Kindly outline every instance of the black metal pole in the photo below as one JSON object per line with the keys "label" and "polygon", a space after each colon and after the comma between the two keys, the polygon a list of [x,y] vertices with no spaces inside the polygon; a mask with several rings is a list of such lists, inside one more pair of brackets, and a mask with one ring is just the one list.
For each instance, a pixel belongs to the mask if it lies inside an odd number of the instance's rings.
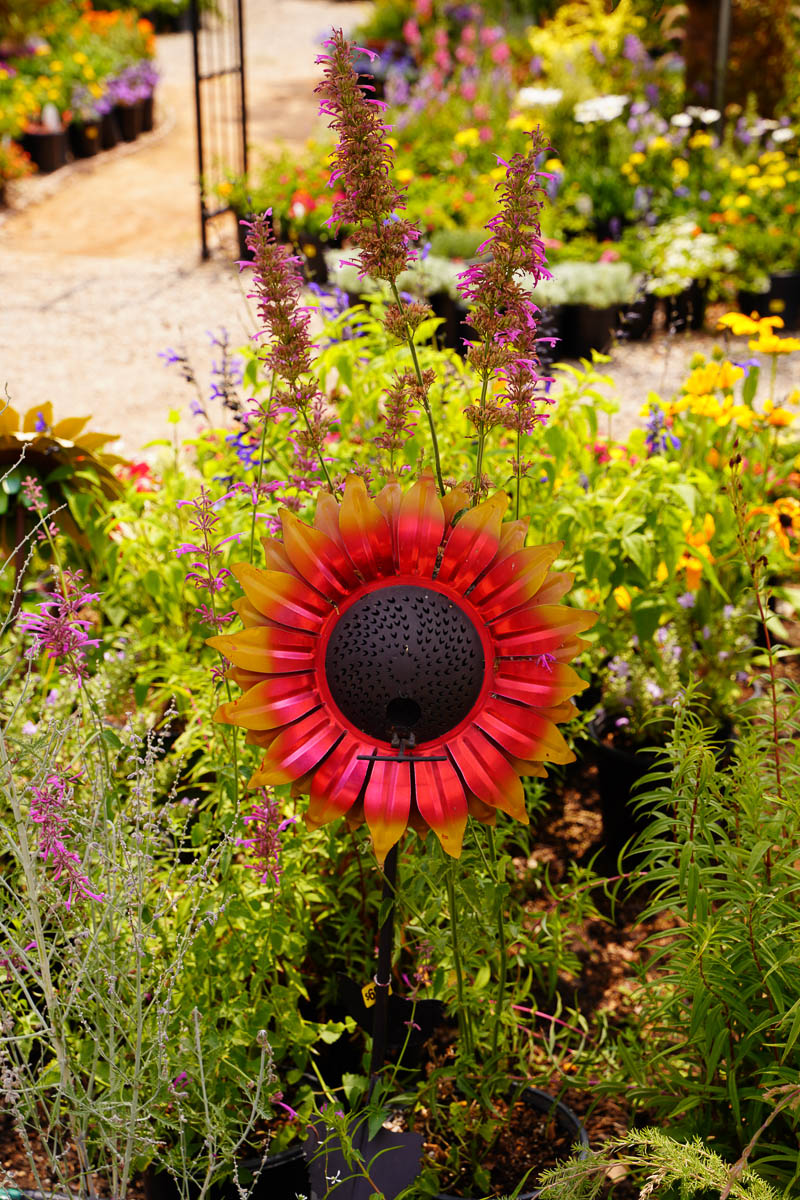
{"label": "black metal pole", "polygon": [[242,172],[246,177],[248,169],[248,141],[247,118],[246,83],[245,50],[243,22],[243,0],[237,0],[239,57],[240,69],[240,102],[242,146]]}
{"label": "black metal pole", "polygon": [[190,13],[193,53],[195,102],[199,200],[202,254],[203,261],[209,258],[206,230],[206,219],[204,185],[204,159],[201,90],[200,56],[199,51],[199,0],[190,0]]}
{"label": "black metal pole", "polygon": [[391,979],[391,965],[394,925],[398,847],[396,843],[389,852],[385,861],[382,906],[387,900],[391,902],[379,932],[378,963],[374,981],[376,985],[376,995],[373,1019],[373,1037],[370,1064],[370,1096],[385,1062],[389,990]]}

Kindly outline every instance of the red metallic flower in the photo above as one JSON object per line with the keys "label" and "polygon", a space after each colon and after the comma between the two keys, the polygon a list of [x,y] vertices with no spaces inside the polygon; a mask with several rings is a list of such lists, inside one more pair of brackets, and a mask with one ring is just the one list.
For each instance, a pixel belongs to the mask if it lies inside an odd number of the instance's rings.
{"label": "red metallic flower", "polygon": [[246,595],[235,604],[246,629],[208,639],[234,664],[231,674],[245,694],[219,708],[215,719],[249,729],[248,740],[266,751],[250,786],[291,783],[311,797],[306,820],[313,828],[345,814],[350,822],[366,821],[380,863],[409,825],[423,833],[432,828],[447,852],[458,857],[468,814],[493,823],[498,809],[527,822],[521,774],[544,774],[543,763],[571,761],[573,757],[555,723],[575,712],[569,698],[585,686],[567,662],[586,644],[577,636],[594,622],[594,615],[558,604],[573,577],[549,571],[560,545],[523,547],[527,521],[502,521],[509,499],[499,492],[472,509],[466,493],[457,488],[440,499],[432,478],[426,474],[406,492],[393,482],[372,498],[360,476],[348,479],[341,507],[330,494],[320,493],[313,529],[282,509],[283,540],[265,539],[266,569],[242,563],[232,568]]}

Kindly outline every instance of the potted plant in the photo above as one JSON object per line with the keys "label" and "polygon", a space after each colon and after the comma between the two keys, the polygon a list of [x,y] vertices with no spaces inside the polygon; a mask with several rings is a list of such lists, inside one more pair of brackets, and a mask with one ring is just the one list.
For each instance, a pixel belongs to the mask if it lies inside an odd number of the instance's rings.
{"label": "potted plant", "polygon": [[8,182],[25,177],[31,173],[34,169],[29,155],[15,142],[7,135],[2,135],[0,139],[0,206],[6,203],[6,186]]}
{"label": "potted plant", "polygon": [[564,261],[554,265],[553,276],[561,290],[563,309],[563,338],[561,353],[566,357],[581,358],[590,356],[593,349],[604,353],[610,345],[616,328],[620,307],[632,302],[636,293],[635,279],[628,263],[623,261],[574,262]]}
{"label": "potted plant", "polygon": [[641,248],[642,258],[649,276],[648,289],[652,294],[665,300],[669,325],[676,330],[700,330],[703,325],[708,290],[734,269],[736,258],[732,247],[715,234],[705,233],[692,217],[678,217],[665,221],[644,235]]}
{"label": "potted plant", "polygon": [[37,119],[28,118],[21,141],[23,146],[41,173],[50,173],[65,165],[67,160],[67,126],[69,122],[69,112],[62,114],[51,101],[44,105]]}

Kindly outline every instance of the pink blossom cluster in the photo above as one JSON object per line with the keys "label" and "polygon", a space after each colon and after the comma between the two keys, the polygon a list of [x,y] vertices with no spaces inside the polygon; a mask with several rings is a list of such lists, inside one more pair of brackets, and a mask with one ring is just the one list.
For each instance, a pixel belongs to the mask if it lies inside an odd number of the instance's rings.
{"label": "pink blossom cluster", "polygon": [[287,828],[296,823],[296,817],[282,818],[278,801],[268,789],[261,788],[262,802],[254,805],[244,821],[252,826],[252,837],[237,839],[237,844],[249,849],[255,861],[245,864],[246,868],[260,871],[260,883],[265,883],[271,878],[278,887],[280,883],[281,874],[280,857],[280,834]]}
{"label": "pink blossom cluster", "polygon": [[30,819],[39,826],[38,843],[38,854],[54,868],[54,881],[66,884],[68,891],[65,908],[69,911],[75,898],[101,901],[105,899],[105,895],[92,890],[87,876],[82,869],[80,857],[77,853],[68,849],[67,843],[71,836],[68,811],[78,777],[74,775],[61,775],[54,772],[47,776],[42,787],[32,786],[33,800],[30,807]]}
{"label": "pink blossom cluster", "polygon": [[57,595],[39,605],[39,613],[22,612],[18,618],[21,631],[33,637],[33,644],[26,653],[32,658],[44,651],[57,662],[61,673],[71,675],[82,685],[86,671],[86,649],[91,646],[99,646],[99,639],[90,638],[87,632],[92,626],[92,621],[81,614],[87,605],[99,599],[99,593],[88,592],[82,578],[84,572],[65,570],[62,577],[63,594]]}
{"label": "pink blossom cluster", "polygon": [[217,632],[231,621],[236,615],[234,609],[222,614],[217,614],[213,597],[224,588],[226,580],[232,573],[226,568],[217,568],[214,561],[222,554],[222,547],[231,541],[239,541],[242,535],[238,533],[214,542],[214,530],[220,519],[214,510],[214,501],[205,486],[201,486],[200,494],[191,501],[178,501],[178,508],[188,507],[192,510],[188,525],[200,535],[197,543],[186,542],[178,546],[175,551],[176,555],[191,554],[197,556],[190,564],[191,569],[186,573],[186,580],[199,590],[207,590],[211,599],[211,604],[201,603],[195,610],[201,621]]}

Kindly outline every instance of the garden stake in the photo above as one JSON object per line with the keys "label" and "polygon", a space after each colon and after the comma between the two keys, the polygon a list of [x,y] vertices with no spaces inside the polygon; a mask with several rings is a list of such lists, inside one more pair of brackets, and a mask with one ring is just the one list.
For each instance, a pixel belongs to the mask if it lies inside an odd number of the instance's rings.
{"label": "garden stake", "polygon": [[384,880],[382,894],[382,907],[388,900],[389,906],[379,932],[378,965],[374,980],[376,988],[373,1022],[373,1036],[370,1065],[370,1081],[368,1102],[372,1095],[385,1059],[389,992],[391,977],[391,958],[393,939],[397,869],[397,843],[387,854],[384,871]]}

